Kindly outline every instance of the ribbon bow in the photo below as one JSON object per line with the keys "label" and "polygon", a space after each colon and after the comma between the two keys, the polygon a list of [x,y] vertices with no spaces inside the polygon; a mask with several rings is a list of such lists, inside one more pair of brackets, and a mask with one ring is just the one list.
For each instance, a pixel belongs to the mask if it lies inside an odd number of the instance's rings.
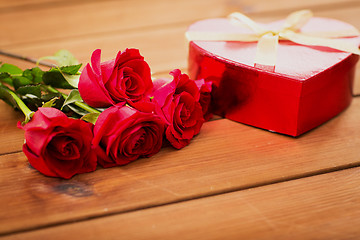
{"label": "ribbon bow", "polygon": [[344,31],[322,32],[312,33],[300,32],[301,28],[306,24],[313,15],[310,10],[301,10],[290,14],[286,19],[285,22],[280,30],[276,30],[266,29],[243,14],[235,12],[228,16],[232,24],[244,26],[253,31],[253,33],[230,33],[208,32],[198,32],[190,31],[186,32],[186,36],[189,41],[235,41],[252,42],[257,41],[257,48],[255,60],[255,67],[258,65],[269,66],[273,69],[275,68],[277,48],[279,39],[285,39],[301,45],[319,46],[328,47],[338,50],[355,54],[360,55],[359,46],[354,43],[340,39],[335,39],[333,38],[358,36],[360,33],[356,28],[352,27]]}

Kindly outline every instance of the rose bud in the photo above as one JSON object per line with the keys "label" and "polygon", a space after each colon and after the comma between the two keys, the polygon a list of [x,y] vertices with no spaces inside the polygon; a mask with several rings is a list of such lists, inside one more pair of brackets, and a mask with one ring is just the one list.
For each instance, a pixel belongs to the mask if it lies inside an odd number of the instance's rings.
{"label": "rose bud", "polygon": [[129,106],[116,105],[105,110],[98,118],[95,124],[94,131],[94,146],[99,146],[102,150],[99,154],[99,164],[104,167],[111,167],[126,164],[139,158],[140,157],[149,157],[159,152],[162,145],[162,141],[164,133],[164,122],[160,117],[150,113],[141,112]]}
{"label": "rose bud", "polygon": [[204,121],[203,116],[202,108],[199,102],[200,94],[199,89],[194,81],[190,79],[186,74],[181,74],[180,70],[177,69],[169,73],[173,76],[173,80],[169,81],[163,79],[155,80],[154,85],[153,99],[152,100],[155,104],[155,111],[159,116],[163,118],[167,125],[166,131],[165,131],[167,140],[171,143],[171,145],[178,149],[182,148],[189,144],[190,140],[199,133],[201,127]]}
{"label": "rose bud", "polygon": [[91,144],[93,137],[93,125],[81,120],[68,118],[63,112],[54,108],[39,108],[32,118],[31,121],[24,126],[18,125],[21,128],[25,130],[25,143],[23,146],[23,151],[27,157],[31,165],[36,169],[45,175],[55,177],[59,177],[67,179],[71,178],[75,174],[95,171],[97,164],[97,158],[96,154],[92,149]]}
{"label": "rose bud", "polygon": [[108,107],[123,102],[131,103],[143,100],[152,92],[152,87],[153,87],[149,65],[145,62],[138,49],[127,49],[122,52],[118,52],[116,59],[100,63],[101,50],[99,48],[93,52],[91,59],[91,65],[88,63],[81,74],[78,87],[82,99],[89,105],[95,107]]}

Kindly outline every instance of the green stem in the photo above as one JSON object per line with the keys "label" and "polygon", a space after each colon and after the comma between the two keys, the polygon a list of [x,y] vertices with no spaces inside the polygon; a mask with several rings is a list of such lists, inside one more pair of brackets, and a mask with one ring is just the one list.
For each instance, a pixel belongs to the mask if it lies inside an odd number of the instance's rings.
{"label": "green stem", "polygon": [[[91,113],[101,113],[101,112],[93,108],[82,102],[77,101],[73,103],[75,104],[75,105]],[[51,86],[47,85],[45,86],[44,84],[44,86],[49,92],[56,93],[61,93],[64,98],[66,99],[69,96],[65,94],[60,92],[56,89]]]}
{"label": "green stem", "polygon": [[29,114],[33,113],[26,105],[14,92],[9,89],[8,92],[14,99],[21,110],[24,114],[26,116],[31,115]]}
{"label": "green stem", "polygon": [[60,92],[51,86],[42,84],[41,86],[47,91],[53,93],[60,93]]}
{"label": "green stem", "polygon": [[82,102],[79,102],[78,101],[74,102],[75,105],[91,113],[98,113],[100,114],[101,112],[93,108]]}
{"label": "green stem", "polygon": [[41,61],[40,62],[36,59],[20,55],[14,53],[8,52],[1,50],[0,51],[0,55],[8,56],[9,57],[26,61],[34,63],[37,63],[37,61],[39,65],[41,65],[49,67],[53,67],[55,65],[50,63]]}
{"label": "green stem", "polygon": [[25,120],[24,123],[25,123],[29,122],[34,113],[34,112],[29,109],[26,105],[13,91],[6,87],[3,87],[12,97],[15,101],[18,106],[25,116]]}

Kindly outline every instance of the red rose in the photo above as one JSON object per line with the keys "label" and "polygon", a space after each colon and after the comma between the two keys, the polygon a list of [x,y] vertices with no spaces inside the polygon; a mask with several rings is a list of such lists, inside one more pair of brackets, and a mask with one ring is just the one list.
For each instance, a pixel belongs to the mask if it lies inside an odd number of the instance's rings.
{"label": "red rose", "polygon": [[164,132],[164,123],[161,118],[151,113],[147,113],[141,112],[131,107],[127,106],[116,105],[105,110],[97,119],[94,129],[94,139],[93,144],[103,150],[100,154],[99,160],[99,164],[105,167],[111,167],[119,165],[123,165],[142,157],[149,157],[159,152],[162,145],[162,140]]}
{"label": "red rose", "polygon": [[100,63],[101,50],[98,49],[93,52],[91,59],[91,65],[87,64],[80,77],[78,88],[81,96],[86,103],[94,107],[106,107],[123,102],[136,102],[142,100],[150,94],[153,86],[152,82],[150,69],[148,65],[137,49],[127,49],[123,52],[119,52],[115,60]]}
{"label": "red rose", "polygon": [[166,130],[166,137],[173,146],[178,149],[182,148],[189,144],[191,139],[198,134],[204,121],[202,111],[201,105],[197,102],[193,96],[186,92],[184,92],[175,96],[174,101],[175,107],[172,118],[172,124],[170,124]]}
{"label": "red rose", "polygon": [[153,100],[156,104],[155,111],[158,115],[162,117],[167,124],[166,133],[166,138],[171,144],[173,146],[178,149],[182,148],[189,144],[190,140],[199,133],[201,127],[204,121],[203,117],[202,108],[199,102],[200,93],[196,83],[185,74],[181,74],[180,70],[176,69],[169,73],[174,77],[172,81],[168,81],[161,79],[155,80],[154,85]]}
{"label": "red rose", "polygon": [[204,79],[200,79],[195,81],[197,85],[200,90],[200,97],[199,102],[202,108],[204,120],[207,121],[213,116],[212,112],[211,111],[211,100],[212,82],[210,81],[204,81]]}
{"label": "red rose", "polygon": [[93,135],[92,129],[93,125],[80,120],[68,118],[64,113],[54,108],[39,108],[32,118],[31,121],[24,126],[19,125],[19,127],[25,130],[25,143],[23,146],[23,151],[27,157],[31,165],[46,176],[60,177],[67,179],[78,173],[90,172],[96,170],[97,161],[97,157],[91,146]]}

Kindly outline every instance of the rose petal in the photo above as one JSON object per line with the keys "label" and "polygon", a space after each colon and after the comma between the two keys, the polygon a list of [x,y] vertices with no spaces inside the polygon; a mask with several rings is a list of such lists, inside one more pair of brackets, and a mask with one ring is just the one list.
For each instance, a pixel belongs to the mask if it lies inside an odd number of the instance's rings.
{"label": "rose petal", "polygon": [[96,76],[101,76],[101,69],[100,65],[101,57],[101,51],[100,49],[96,49],[92,54],[91,59],[91,63],[93,71]]}
{"label": "rose petal", "polygon": [[123,64],[127,62],[135,59],[144,60],[144,59],[140,54],[139,50],[137,49],[126,49],[122,52],[118,52],[115,62],[117,63],[116,65],[120,67],[123,67],[122,63]]}
{"label": "rose petal", "polygon": [[[93,52],[91,60],[92,65],[91,67],[88,63],[83,70],[80,76],[78,87],[81,96],[84,101],[91,106],[96,107],[107,107],[115,104],[108,93],[105,87],[102,77],[100,62],[100,58],[101,50],[98,49]],[[106,70],[104,74],[108,74]],[[107,64],[110,65],[110,63]]]}
{"label": "rose petal", "polygon": [[164,122],[160,117],[153,114],[138,111],[129,106],[125,105],[126,106],[115,106],[106,110],[99,116],[94,129],[95,136],[94,147],[95,143],[103,149],[102,156],[105,153],[108,158],[102,157],[104,160],[100,159],[99,162],[102,166],[124,165],[141,157],[151,156],[159,151],[161,147],[164,130]]}
{"label": "rose petal", "polygon": [[50,170],[44,162],[42,158],[37,155],[33,152],[31,150],[27,145],[28,144],[24,144],[23,147],[23,151],[26,156],[27,157],[30,164],[33,167],[45,175],[50,176],[56,177],[57,175],[57,174]]}
{"label": "rose petal", "polygon": [[180,94],[184,92],[188,92],[190,94],[198,101],[200,96],[199,90],[195,82],[189,78],[187,74],[182,74],[180,70],[178,69],[176,69],[170,72],[170,73],[174,78],[174,79],[177,83],[177,85],[175,94]]}
{"label": "rose petal", "polygon": [[114,70],[115,62],[114,58],[113,60],[111,60],[100,63],[101,72],[103,83],[106,84],[106,83],[112,74]]}

